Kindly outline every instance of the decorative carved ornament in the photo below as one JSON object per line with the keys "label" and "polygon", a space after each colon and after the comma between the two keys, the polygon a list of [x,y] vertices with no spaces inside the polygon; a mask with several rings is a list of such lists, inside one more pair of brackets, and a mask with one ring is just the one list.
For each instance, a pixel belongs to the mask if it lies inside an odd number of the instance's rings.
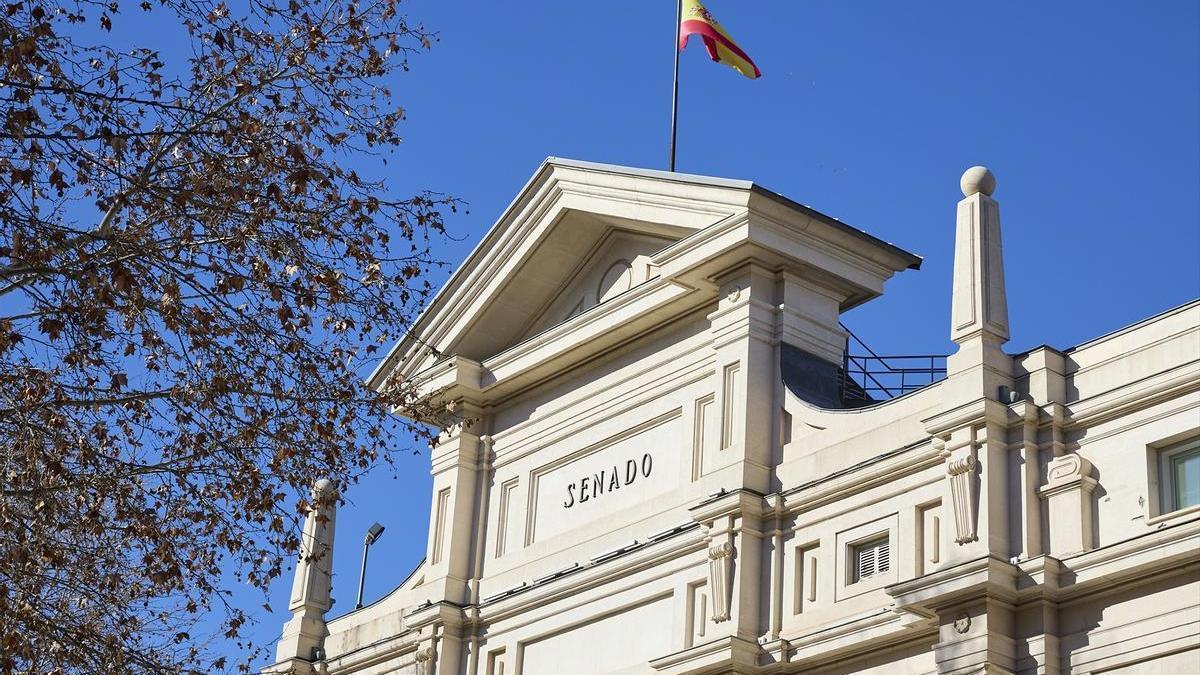
{"label": "decorative carved ornament", "polygon": [[957,633],[964,634],[970,629],[971,623],[970,615],[965,612],[961,612],[954,618],[953,626]]}
{"label": "decorative carved ornament", "polygon": [[737,302],[740,298],[742,293],[742,289],[739,284],[733,283],[728,286],[724,291],[725,296],[727,301],[731,303]]}
{"label": "decorative carved ornament", "polygon": [[433,645],[428,645],[417,650],[415,656],[418,672],[424,675],[432,675],[434,671],[434,666],[436,653]]}
{"label": "decorative carved ornament", "polygon": [[709,569],[709,584],[711,591],[713,606],[713,621],[719,623],[729,619],[732,598],[733,544],[727,541],[708,549]]}
{"label": "decorative carved ornament", "polygon": [[943,456],[947,458],[947,479],[949,483],[952,509],[956,528],[955,542],[961,545],[977,540],[975,507],[976,501],[976,483],[974,474],[977,463],[975,451],[976,444],[973,440],[960,447],[943,452]]}
{"label": "decorative carved ornament", "polygon": [[1043,497],[1048,497],[1073,490],[1081,490],[1090,494],[1096,486],[1097,481],[1091,477],[1092,466],[1085,458],[1073,453],[1053,458],[1047,465],[1047,483],[1038,490]]}
{"label": "decorative carved ornament", "polygon": [[1090,473],[1090,464],[1077,454],[1065,454],[1050,461],[1048,466],[1047,479],[1049,485],[1055,485],[1079,480]]}

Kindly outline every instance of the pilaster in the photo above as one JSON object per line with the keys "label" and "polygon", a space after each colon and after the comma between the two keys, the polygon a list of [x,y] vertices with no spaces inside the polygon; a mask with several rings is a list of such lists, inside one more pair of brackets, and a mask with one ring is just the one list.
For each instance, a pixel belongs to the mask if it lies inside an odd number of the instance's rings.
{"label": "pilaster", "polygon": [[[1002,393],[1012,388],[1012,359],[1001,350],[1009,335],[998,206],[991,197],[996,181],[988,169],[973,166],[961,178],[964,199],[958,202],[950,337],[959,346],[947,363],[947,380],[942,386],[944,400],[954,407],[924,422],[945,462],[944,503],[952,516],[947,551],[935,571],[888,589],[902,607],[910,605],[936,614],[939,631],[934,651],[939,673],[1014,673],[1018,645],[1014,637],[1014,610],[1005,597],[1011,594],[1014,569],[1007,562],[1014,547],[1010,535],[1010,506],[1011,495],[1023,496],[1020,489],[1009,490],[1011,460],[1008,433],[1013,412]],[[1031,492],[1037,481],[1036,474],[1025,478]],[[1021,524],[1031,520],[1022,513]]]}
{"label": "pilaster", "polygon": [[933,649],[938,673],[961,675],[984,673],[1013,674],[1025,642],[1018,639],[1016,613],[1018,569],[1010,563],[991,556],[985,556],[947,567],[888,587],[887,591],[894,599],[896,609],[917,617],[932,617],[938,626],[938,639]]}
{"label": "pilaster", "polygon": [[840,325],[840,307],[845,298],[842,294],[826,288],[792,273],[785,272],[780,275],[778,315],[780,340],[841,367],[848,333]]}
{"label": "pilaster", "polygon": [[984,598],[976,601],[946,608],[938,612],[939,638],[934,650],[938,673],[958,675],[977,674],[1009,675],[1016,672],[1017,642],[1014,638],[1014,614],[1012,606],[998,599]]}
{"label": "pilaster", "polygon": [[1008,407],[990,399],[980,399],[925,421],[926,429],[940,448],[946,467],[943,502],[951,515],[949,539],[950,544],[940,566],[945,567],[990,555],[1002,559],[1010,558],[1008,503],[1008,458],[1007,427],[1010,411]]}
{"label": "pilaster", "polygon": [[1041,346],[1019,357],[1014,364],[1014,376],[1017,380],[1015,388],[1027,398],[1040,406],[1055,404],[1064,404],[1066,400],[1066,360],[1063,354],[1049,347]]}
{"label": "pilaster", "polygon": [[925,422],[927,430],[942,446],[947,478],[944,503],[950,506],[955,530],[945,566],[991,554],[1003,560],[1009,557],[1008,425],[1010,412],[1001,393],[1012,389],[1012,360],[1001,348],[1009,338],[1009,330],[998,205],[991,197],[996,185],[994,176],[987,168],[976,166],[965,171],[960,182],[964,198],[958,203],[957,214],[950,336],[959,348],[947,361],[947,380],[942,386],[944,400],[959,406]]}
{"label": "pilaster", "polygon": [[769,588],[769,580],[764,577],[764,552],[768,534],[764,531],[768,514],[762,496],[748,491],[735,491],[715,498],[692,509],[693,518],[705,528],[709,577],[707,581],[711,591],[713,632],[755,643],[766,628],[765,614],[768,607],[763,602],[764,590]]}
{"label": "pilaster", "polygon": [[414,671],[415,675],[437,675],[443,673],[461,673],[466,640],[462,637],[466,629],[463,609],[445,602],[426,605],[417,608],[407,617],[409,625],[417,631],[417,647],[414,656],[415,666]]}
{"label": "pilaster", "polygon": [[1038,438],[1042,412],[1038,406],[1027,400],[1016,405],[1016,411],[1020,418],[1020,426],[1015,443],[1015,471],[1020,493],[1012,510],[1017,520],[1012,525],[1014,531],[1013,554],[1024,559],[1042,554],[1042,503],[1038,492],[1041,482],[1041,462]]}
{"label": "pilaster", "polygon": [[738,464],[738,485],[726,483],[728,489],[743,487],[767,494],[772,488],[772,460],[777,426],[776,381],[775,306],[775,278],[773,273],[753,263],[749,263],[728,272],[719,279],[719,300],[717,310],[709,315],[712,344],[715,354],[714,388],[716,409],[720,412],[719,450],[716,454],[714,470]]}
{"label": "pilaster", "polygon": [[480,472],[486,469],[488,449],[481,438],[482,411],[477,407],[460,403],[454,412],[458,421],[444,431],[432,453],[433,492],[431,510],[431,526],[427,548],[427,569],[425,586],[431,589],[431,602],[446,601],[462,606],[470,602],[470,583],[473,573],[473,558]]}

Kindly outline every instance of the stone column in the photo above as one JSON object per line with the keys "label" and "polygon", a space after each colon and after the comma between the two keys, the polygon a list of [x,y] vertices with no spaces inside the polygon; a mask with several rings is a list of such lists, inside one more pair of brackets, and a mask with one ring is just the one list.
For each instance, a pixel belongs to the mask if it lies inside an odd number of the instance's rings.
{"label": "stone column", "polygon": [[441,435],[432,455],[433,490],[425,578],[421,588],[427,590],[428,610],[411,616],[412,625],[432,630],[436,636],[423,667],[430,673],[458,673],[464,656],[466,639],[462,608],[472,602],[472,584],[476,571],[477,529],[483,525],[476,521],[484,515],[478,503],[483,497],[480,476],[486,474],[490,465],[490,447],[482,433],[484,412],[476,403],[459,401],[452,405],[449,411],[454,420]]}
{"label": "stone column", "polygon": [[1020,496],[1020,490],[1009,484],[1007,466],[1009,455],[1006,426],[1010,412],[1008,407],[989,399],[980,399],[924,421],[927,429],[945,462],[945,475],[943,504],[947,512],[948,530],[943,540],[947,545],[938,565],[938,569],[989,556],[1005,561],[1010,557],[1009,524],[1009,499]]}
{"label": "stone column", "polygon": [[1042,516],[1041,499],[1038,494],[1041,472],[1040,448],[1038,436],[1042,415],[1041,409],[1031,401],[1024,400],[1015,406],[1016,412],[1021,417],[1021,430],[1015,444],[1015,457],[1018,463],[1016,468],[1017,483],[1011,487],[1020,491],[1014,513],[1018,521],[1011,524],[1014,534],[1019,534],[1014,540],[1014,555],[1024,560],[1042,554]]}
{"label": "stone column", "polygon": [[301,539],[301,549],[297,563],[289,606],[294,616],[285,624],[282,636],[277,646],[277,661],[287,670],[289,666],[299,672],[309,672],[310,662],[316,659],[328,633],[325,622],[325,615],[334,603],[331,594],[331,573],[337,497],[332,481],[321,479],[315,484],[311,494],[311,507],[306,517]]}
{"label": "stone column", "polygon": [[952,564],[990,554],[1004,561],[1009,558],[1008,523],[1008,501],[1009,497],[1007,428],[1010,412],[1000,393],[1012,390],[1012,360],[1000,348],[1010,338],[998,206],[991,196],[997,183],[989,170],[978,165],[965,171],[959,183],[965,197],[957,204],[951,336],[959,349],[947,359],[948,380],[942,385],[944,402],[957,407],[933,420],[927,420],[927,430],[943,442],[947,478],[945,503],[952,509],[956,532],[944,564]]}
{"label": "stone column", "polygon": [[714,403],[719,416],[718,450],[714,453],[713,470],[732,472],[722,484],[730,487],[746,487],[765,494],[771,491],[772,460],[777,426],[775,329],[775,278],[773,273],[754,264],[749,264],[728,272],[720,281],[718,308],[709,317],[715,364],[713,388],[716,394]]}
{"label": "stone column", "polygon": [[770,584],[764,580],[764,547],[768,535],[765,531],[767,506],[761,496],[744,490],[721,495],[691,509],[692,517],[704,527],[707,550],[709,596],[712,602],[712,625],[708,626],[708,639],[726,639],[731,658],[738,668],[755,666],[760,653],[757,638],[766,631],[764,599],[769,595]]}
{"label": "stone column", "polygon": [[474,570],[472,553],[475,537],[475,517],[478,510],[476,503],[479,471],[486,462],[486,450],[480,434],[482,411],[475,406],[457,403],[453,412],[457,421],[442,433],[431,457],[433,486],[425,586],[431,589],[430,602],[445,600],[460,605],[469,603],[469,583]]}

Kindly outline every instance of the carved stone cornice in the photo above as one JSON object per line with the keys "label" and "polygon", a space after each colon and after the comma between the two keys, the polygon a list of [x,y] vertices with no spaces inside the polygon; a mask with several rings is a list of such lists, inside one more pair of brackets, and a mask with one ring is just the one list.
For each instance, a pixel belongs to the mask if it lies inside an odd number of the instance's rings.
{"label": "carved stone cornice", "polygon": [[657,671],[666,675],[679,675],[695,673],[753,672],[757,670],[759,657],[762,652],[761,648],[755,641],[735,636],[728,636],[709,641],[681,651],[650,661],[649,665]]}
{"label": "carved stone cornice", "polygon": [[440,601],[419,606],[405,615],[405,624],[411,627],[424,630],[444,626],[455,628],[465,625],[469,620],[464,607],[449,601]]}

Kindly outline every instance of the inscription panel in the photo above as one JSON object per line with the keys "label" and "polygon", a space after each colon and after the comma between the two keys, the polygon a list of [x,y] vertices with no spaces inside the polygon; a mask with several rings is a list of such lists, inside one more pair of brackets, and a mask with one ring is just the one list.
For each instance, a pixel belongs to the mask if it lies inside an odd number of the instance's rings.
{"label": "inscription panel", "polygon": [[678,486],[680,453],[684,439],[681,424],[681,410],[675,410],[532,471],[530,506],[529,543],[542,540],[671,491]]}

